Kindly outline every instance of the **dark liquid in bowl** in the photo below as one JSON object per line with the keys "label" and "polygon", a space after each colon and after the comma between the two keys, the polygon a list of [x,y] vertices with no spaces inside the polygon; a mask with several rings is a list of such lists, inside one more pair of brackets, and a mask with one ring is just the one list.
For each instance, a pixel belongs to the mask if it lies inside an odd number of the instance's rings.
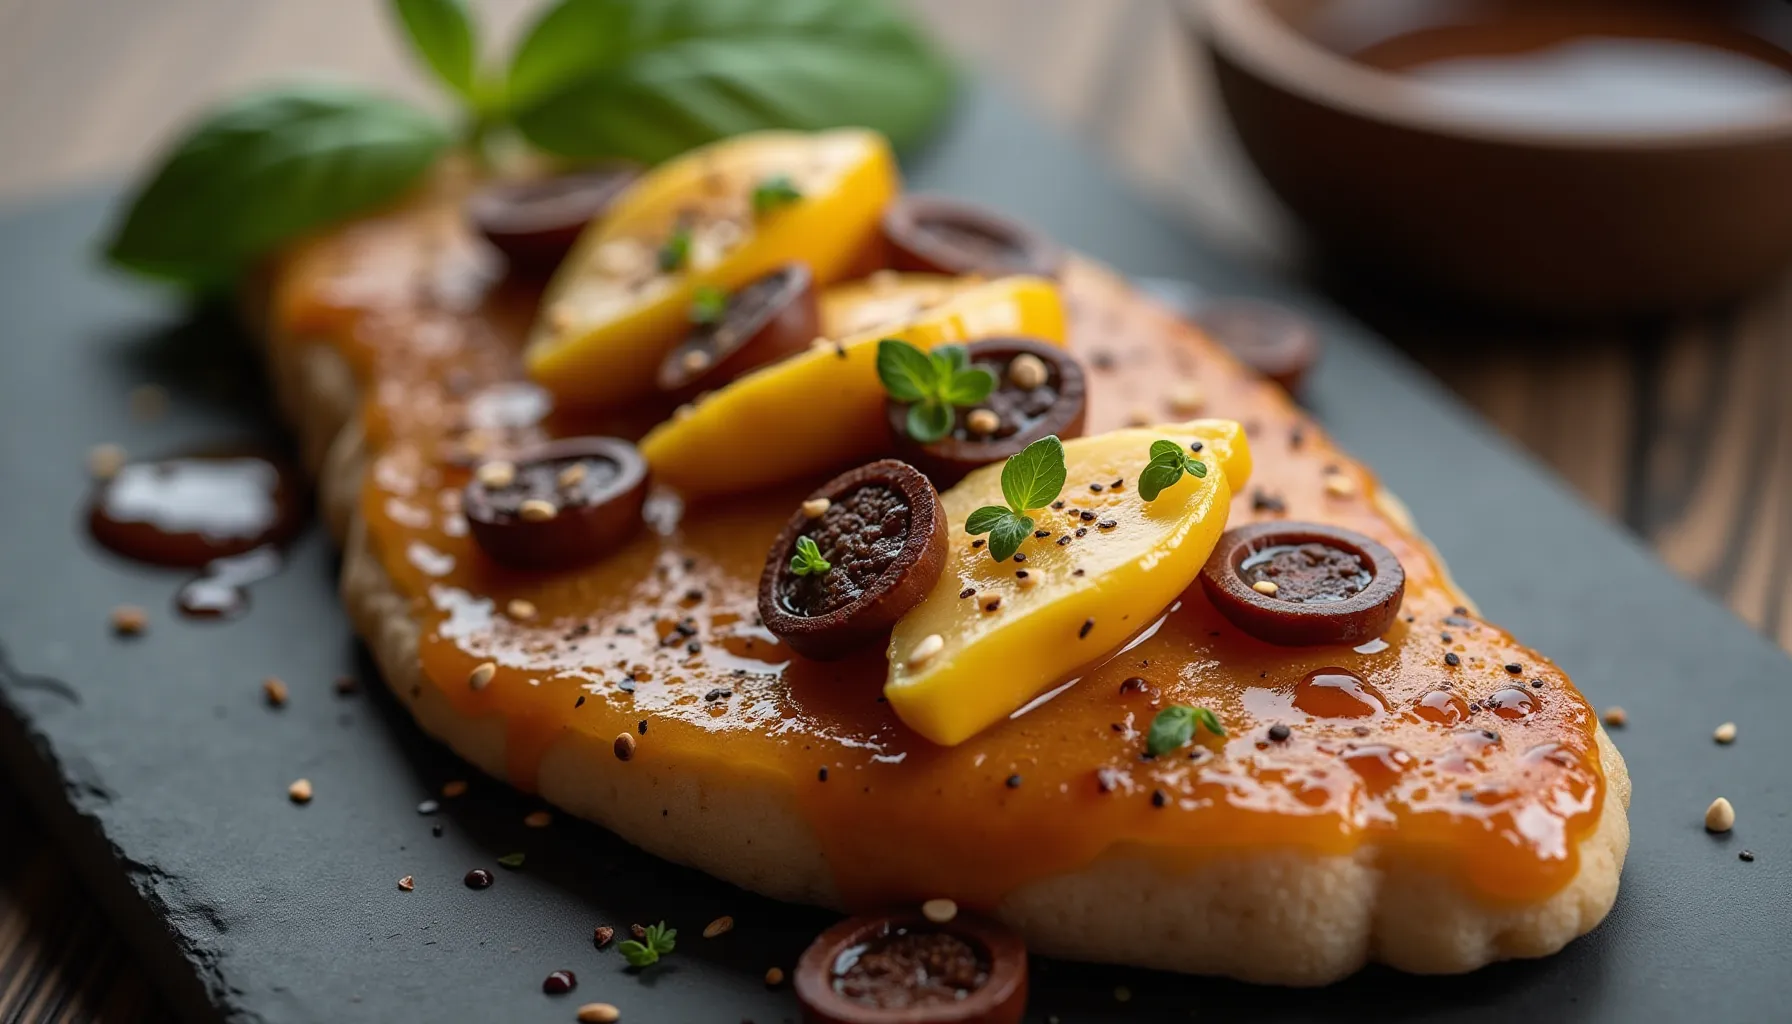
{"label": "dark liquid in bowl", "polygon": [[[1476,16],[1412,26],[1348,48],[1348,56],[1365,65],[1402,74],[1424,86],[1435,102],[1468,119],[1507,122],[1588,134],[1731,127],[1792,112],[1792,52],[1727,22],[1713,8],[1701,16],[1698,3],[1675,9],[1643,9],[1641,4],[1580,6],[1570,10],[1551,10],[1545,5],[1516,3],[1475,7]],[[1334,13],[1342,23],[1355,5],[1342,3]],[[1450,4],[1419,8],[1434,18]]]}

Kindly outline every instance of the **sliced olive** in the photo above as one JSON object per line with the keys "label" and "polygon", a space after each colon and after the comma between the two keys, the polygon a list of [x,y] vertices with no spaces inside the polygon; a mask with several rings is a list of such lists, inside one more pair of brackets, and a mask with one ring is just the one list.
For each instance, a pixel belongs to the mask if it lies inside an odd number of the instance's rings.
{"label": "sliced olive", "polygon": [[712,315],[712,321],[697,324],[661,364],[657,380],[660,389],[681,400],[720,386],[749,371],[805,350],[821,332],[819,306],[808,266],[793,261],[737,289],[716,310],[693,309],[693,317]]}
{"label": "sliced olive", "polygon": [[1308,371],[1319,358],[1321,347],[1318,331],[1305,317],[1278,306],[1249,300],[1227,300],[1210,304],[1201,309],[1194,319],[1207,333],[1247,365],[1273,380],[1292,394],[1298,394]]}
{"label": "sliced olive", "polygon": [[896,621],[925,597],[943,571],[947,547],[947,526],[935,487],[913,466],[888,458],[847,471],[816,490],[793,515],[771,547],[759,589],[759,609],[765,626],[805,657],[824,660],[838,658],[885,639]]}
{"label": "sliced olive", "polygon": [[1214,606],[1232,623],[1258,639],[1284,646],[1340,644],[1355,646],[1382,635],[1394,624],[1403,598],[1405,578],[1401,564],[1387,547],[1360,533],[1324,524],[1294,521],[1258,523],[1226,531],[1201,573],[1203,588]]}
{"label": "sliced olive", "polygon": [[799,958],[793,986],[809,1024],[1017,1024],[1024,1014],[1028,987],[1028,963],[1025,945],[1014,932],[994,922],[961,912],[945,923],[936,923],[915,912],[847,918],[821,934]]}
{"label": "sliced olive", "polygon": [[1020,223],[973,204],[937,196],[909,194],[892,201],[881,218],[888,264],[895,270],[955,275],[976,274],[992,277],[1018,274],[1057,277],[1063,261],[1063,251],[1049,238]]}
{"label": "sliced olive", "polygon": [[581,437],[546,443],[524,451],[514,460],[494,460],[479,464],[465,490],[462,508],[475,541],[493,559],[511,567],[534,569],[568,568],[593,562],[626,543],[641,525],[641,514],[648,488],[647,465],[633,445],[615,437]]}
{"label": "sliced olive", "polygon": [[886,399],[886,417],[896,455],[920,469],[939,487],[944,489],[978,467],[1009,458],[1034,441],[1051,434],[1067,439],[1082,436],[1086,406],[1085,376],[1079,362],[1064,348],[1027,338],[995,338],[966,345],[969,365],[986,368],[996,379],[997,387],[984,401],[972,406],[956,407],[953,428],[942,440],[924,444],[912,438],[908,428],[910,404]]}
{"label": "sliced olive", "polygon": [[473,226],[508,257],[512,271],[521,276],[545,277],[557,267],[586,225],[606,211],[618,195],[641,174],[639,166],[619,160],[577,172],[543,179],[495,182],[482,187],[466,200],[466,213]]}

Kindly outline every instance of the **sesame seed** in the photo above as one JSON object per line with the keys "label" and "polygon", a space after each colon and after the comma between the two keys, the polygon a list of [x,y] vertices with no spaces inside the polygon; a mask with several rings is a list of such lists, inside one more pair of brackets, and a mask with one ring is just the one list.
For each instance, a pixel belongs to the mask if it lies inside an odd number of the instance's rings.
{"label": "sesame seed", "polygon": [[138,636],[146,630],[148,621],[147,614],[142,608],[130,605],[122,605],[114,608],[110,614],[110,621],[113,632],[122,636]]}
{"label": "sesame seed", "polygon": [[1009,380],[1014,386],[1023,390],[1031,390],[1046,384],[1049,375],[1047,366],[1042,359],[1029,353],[1022,353],[1009,364],[1008,371]]}
{"label": "sesame seed", "polygon": [[764,982],[767,987],[776,987],[782,984],[785,978],[785,973],[781,968],[774,966],[766,970],[764,977]]}
{"label": "sesame seed", "polygon": [[1277,742],[1283,742],[1289,739],[1291,735],[1291,728],[1285,724],[1281,723],[1276,723],[1270,727],[1267,734],[1270,740]]}
{"label": "sesame seed", "polygon": [[936,898],[925,901],[921,907],[923,916],[929,921],[936,924],[943,924],[948,923],[955,919],[958,913],[958,906],[954,900],[947,898]]}
{"label": "sesame seed", "polygon": [[1059,546],[1067,546],[1073,539],[1071,535],[1067,534],[1060,537],[1055,543]]}
{"label": "sesame seed", "polygon": [[627,731],[623,731],[617,735],[613,743],[613,751],[617,759],[625,762],[631,760],[637,748],[637,742],[634,736]]}
{"label": "sesame seed", "polygon": [[1040,578],[1026,570],[1020,570],[1016,572],[1017,583],[1023,590],[1032,589],[1038,585]]}
{"label": "sesame seed", "polygon": [[1051,535],[1051,531],[1044,529],[1039,529],[1034,531],[1033,536],[1037,539],[1045,539]]}
{"label": "sesame seed", "polygon": [[312,784],[308,779],[300,778],[290,784],[287,792],[291,802],[302,805],[310,802],[313,798],[314,793]]}
{"label": "sesame seed", "polygon": [[707,939],[714,939],[732,930],[734,926],[734,919],[730,916],[725,915],[712,920],[703,930],[703,937]]}
{"label": "sesame seed", "polygon": [[983,408],[978,408],[971,411],[966,417],[965,424],[968,431],[974,434],[988,436],[1000,428],[1001,422],[999,416],[991,410]]}
{"label": "sesame seed", "polygon": [[1166,806],[1168,802],[1167,794],[1161,789],[1154,789],[1150,800],[1155,808],[1162,808]]}
{"label": "sesame seed", "polygon": [[587,475],[586,465],[582,462],[576,462],[562,468],[556,477],[557,486],[562,489],[572,489],[584,481]]}
{"label": "sesame seed", "polygon": [[102,481],[109,480],[116,475],[126,462],[127,457],[124,448],[115,444],[106,443],[97,445],[90,449],[87,458],[88,471],[94,479]]}
{"label": "sesame seed", "polygon": [[1523,673],[1523,666],[1518,663],[1507,663],[1504,667],[1509,674],[1518,675]]}
{"label": "sesame seed", "polygon": [[682,403],[674,411],[673,416],[674,420],[681,421],[688,419],[696,413],[696,406],[692,403]]}
{"label": "sesame seed", "polygon": [[819,497],[804,501],[801,506],[802,514],[809,519],[818,519],[828,511],[831,506],[831,500],[825,497]]}
{"label": "sesame seed", "polygon": [[1086,618],[1078,633],[1078,638],[1082,639],[1086,638],[1093,628],[1096,621],[1092,618]]}
{"label": "sesame seed", "polygon": [[503,460],[495,460],[481,464],[476,471],[476,478],[481,485],[489,489],[501,489],[509,487],[515,482],[516,469],[513,463]]}
{"label": "sesame seed", "polygon": [[976,592],[975,588],[968,587],[960,592],[959,597],[961,599],[966,599],[974,596]]}
{"label": "sesame seed", "polygon": [[1022,783],[1022,776],[1018,774],[1011,774],[1005,781],[1007,788],[1016,789],[1020,787]]}
{"label": "sesame seed", "polygon": [[821,766],[818,771],[818,781],[825,783],[828,781],[829,773],[829,769],[825,766]]}
{"label": "sesame seed", "polygon": [[1746,849],[1739,852],[1738,859],[1746,863],[1751,863],[1755,861],[1756,857],[1753,851]]}
{"label": "sesame seed", "polygon": [[579,1024],[614,1024],[622,1019],[620,1010],[612,1004],[604,1003],[590,1003],[581,1006],[578,1010],[576,1018]]}
{"label": "sesame seed", "polygon": [[506,609],[508,616],[514,620],[525,621],[533,619],[537,613],[537,608],[533,603],[525,599],[511,599],[507,604]]}
{"label": "sesame seed", "polygon": [[1354,479],[1342,473],[1331,473],[1326,475],[1324,487],[1328,495],[1337,498],[1347,498],[1355,495],[1359,487]]}
{"label": "sesame seed", "polygon": [[1257,592],[1265,595],[1272,596],[1279,592],[1279,586],[1275,582],[1267,580],[1260,580],[1252,583],[1252,589]]}
{"label": "sesame seed", "polygon": [[464,795],[468,789],[468,783],[463,780],[451,780],[443,785],[441,792],[443,797],[451,799]]}
{"label": "sesame seed", "polygon": [[1725,797],[1719,797],[1711,803],[1706,812],[1704,821],[1706,830],[1713,833],[1727,833],[1734,827],[1736,816],[1733,806]]}
{"label": "sesame seed", "polygon": [[983,608],[984,612],[994,612],[998,610],[1001,604],[1001,597],[998,595],[990,599],[984,603]]}
{"label": "sesame seed", "polygon": [[495,676],[497,668],[494,662],[487,661],[478,665],[469,673],[468,680],[469,687],[476,691],[482,690],[490,684]]}
{"label": "sesame seed", "polygon": [[282,707],[286,704],[288,697],[288,688],[282,680],[274,677],[268,677],[262,681],[262,687],[264,698],[267,704],[274,708]]}
{"label": "sesame seed", "polygon": [[1626,726],[1627,722],[1627,714],[1621,706],[1612,706],[1603,713],[1602,718],[1606,725],[1614,728]]}
{"label": "sesame seed", "polygon": [[1725,722],[1715,729],[1713,736],[1714,740],[1721,744],[1728,744],[1733,742],[1737,735],[1737,725],[1733,722]]}
{"label": "sesame seed", "polygon": [[972,541],[971,546],[974,549],[979,549],[983,547],[985,543],[984,538],[977,538]]}
{"label": "sesame seed", "polygon": [[1100,493],[1104,491],[1104,486],[1099,483],[1091,483],[1089,486],[1089,490],[1093,493]]}
{"label": "sesame seed", "polygon": [[711,356],[707,351],[700,349],[691,349],[684,353],[680,360],[683,369],[690,373],[696,373],[708,368],[711,363]]}
{"label": "sesame seed", "polygon": [[1115,528],[1117,525],[1117,521],[1113,519],[1106,519],[1101,521],[1097,525],[1099,529],[1108,530]]}
{"label": "sesame seed", "polygon": [[909,667],[918,667],[939,653],[944,648],[944,638],[938,633],[928,635],[921,640],[911,652],[907,660]]}
{"label": "sesame seed", "polygon": [[1447,665],[1454,667],[1460,665],[1460,658],[1455,652],[1449,652],[1444,655],[1444,660]]}
{"label": "sesame seed", "polygon": [[527,522],[537,523],[549,521],[555,518],[559,512],[558,507],[553,503],[544,499],[532,498],[522,502],[518,510],[518,516]]}
{"label": "sesame seed", "polygon": [[530,813],[524,817],[523,822],[526,827],[539,829],[551,826],[553,819],[551,813],[545,810],[538,810]]}

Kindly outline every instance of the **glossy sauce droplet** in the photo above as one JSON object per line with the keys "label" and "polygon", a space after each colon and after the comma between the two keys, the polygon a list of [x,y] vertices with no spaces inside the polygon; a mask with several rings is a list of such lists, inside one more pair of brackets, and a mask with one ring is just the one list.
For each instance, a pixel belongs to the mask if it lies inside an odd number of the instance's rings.
{"label": "glossy sauce droplet", "polygon": [[1517,720],[1529,716],[1538,708],[1538,700],[1530,690],[1517,687],[1507,687],[1496,692],[1484,702],[1498,717],[1509,720]]}
{"label": "glossy sauce droplet", "polygon": [[191,617],[225,619],[233,618],[245,612],[249,605],[248,585],[273,576],[284,564],[278,547],[267,545],[241,554],[217,559],[206,564],[201,575],[183,585],[177,594],[176,604],[180,611]]}
{"label": "glossy sauce droplet", "polygon": [[108,549],[130,558],[157,565],[195,567],[291,539],[303,521],[303,503],[294,477],[283,464],[252,454],[183,457],[126,465],[96,489],[89,510],[89,528],[94,538]]}
{"label": "glossy sauce droplet", "polygon": [[1362,778],[1371,793],[1381,793],[1391,789],[1399,780],[1401,776],[1415,764],[1415,758],[1406,751],[1383,744],[1369,744],[1351,750],[1344,757],[1345,763]]}
{"label": "glossy sauce droplet", "polygon": [[1379,691],[1355,674],[1341,668],[1328,668],[1311,672],[1297,684],[1292,701],[1294,707],[1317,718],[1360,718],[1377,716],[1386,713],[1388,703]]}
{"label": "glossy sauce droplet", "polygon": [[1426,721],[1442,725],[1453,725],[1465,719],[1469,713],[1466,701],[1451,692],[1443,690],[1433,690],[1421,697],[1415,709],[1416,714]]}

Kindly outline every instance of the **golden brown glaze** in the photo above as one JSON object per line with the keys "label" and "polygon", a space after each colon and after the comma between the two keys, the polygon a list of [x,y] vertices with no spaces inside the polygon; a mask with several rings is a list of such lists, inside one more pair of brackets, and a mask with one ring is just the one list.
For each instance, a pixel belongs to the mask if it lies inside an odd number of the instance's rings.
{"label": "golden brown glaze", "polygon": [[[1390,546],[1407,570],[1406,604],[1393,631],[1361,649],[1274,647],[1247,637],[1214,612],[1196,585],[1121,651],[1004,723],[954,748],[937,748],[903,728],[878,695],[886,672],[881,651],[826,665],[794,657],[756,621],[754,600],[767,546],[809,483],[684,511],[662,496],[648,503],[652,527],[607,562],[561,575],[505,571],[475,550],[455,503],[472,458],[558,434],[643,429],[657,411],[578,417],[553,414],[520,376],[519,351],[532,296],[493,283],[451,200],[357,223],[295,251],[277,273],[273,332],[277,345],[324,341],[345,351],[362,379],[370,457],[360,505],[373,548],[421,622],[423,673],[462,713],[503,717],[510,783],[531,789],[543,750],[570,729],[601,745],[645,720],[635,760],[659,759],[696,775],[750,775],[801,805],[850,904],[944,895],[984,907],[1023,883],[1082,867],[1117,843],[1179,865],[1221,853],[1278,847],[1335,855],[1373,840],[1391,869],[1404,856],[1452,871],[1491,903],[1535,902],[1566,884],[1606,796],[1591,708],[1557,668],[1469,612],[1423,540],[1382,510],[1373,476],[1338,451],[1276,388],[1257,379],[1200,335],[1087,261],[1071,260],[1063,279],[1073,318],[1072,346],[1089,365],[1089,433],[1120,427],[1136,416],[1171,421],[1170,391],[1191,377],[1208,397],[1203,413],[1244,422],[1256,456],[1256,476],[1232,508],[1234,525],[1280,514],[1346,526]],[[1230,734],[1169,759],[1143,760],[1144,729],[1168,703],[1200,704],[1216,710]],[[488,658],[501,666],[491,686],[470,689],[467,674]],[[539,614],[521,623],[504,615],[510,598],[532,601]],[[1355,482],[1354,494],[1325,486],[1328,469]],[[1278,498],[1284,511],[1259,510],[1256,495]]]}

